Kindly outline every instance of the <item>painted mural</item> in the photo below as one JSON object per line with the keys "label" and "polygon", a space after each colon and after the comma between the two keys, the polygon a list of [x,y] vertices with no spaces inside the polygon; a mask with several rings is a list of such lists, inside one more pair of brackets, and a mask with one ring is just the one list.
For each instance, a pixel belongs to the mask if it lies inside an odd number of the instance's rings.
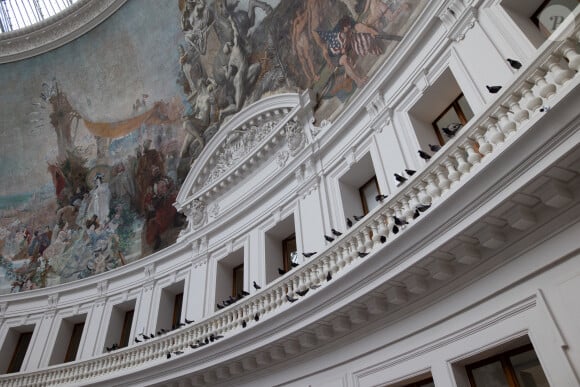
{"label": "painted mural", "polygon": [[1,138],[0,193],[0,293],[24,291],[81,279],[125,265],[174,243],[186,220],[172,205],[191,166],[209,140],[227,120],[249,104],[271,94],[313,88],[318,98],[317,118],[330,118],[364,86],[376,68],[396,46],[422,9],[427,0],[213,0],[130,0],[110,19],[86,35],[50,53],[12,64],[0,65],[0,134]]}

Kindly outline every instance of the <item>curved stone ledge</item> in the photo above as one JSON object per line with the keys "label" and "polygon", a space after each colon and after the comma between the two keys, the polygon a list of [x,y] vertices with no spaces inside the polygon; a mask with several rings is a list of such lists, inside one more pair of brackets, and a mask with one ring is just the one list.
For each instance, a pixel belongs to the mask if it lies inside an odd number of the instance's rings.
{"label": "curved stone ledge", "polygon": [[0,64],[17,61],[35,56],[57,48],[81,36],[105,20],[121,7],[128,0],[101,0],[97,1],[87,0],[81,0],[60,13],[28,27],[5,33],[0,34]]}

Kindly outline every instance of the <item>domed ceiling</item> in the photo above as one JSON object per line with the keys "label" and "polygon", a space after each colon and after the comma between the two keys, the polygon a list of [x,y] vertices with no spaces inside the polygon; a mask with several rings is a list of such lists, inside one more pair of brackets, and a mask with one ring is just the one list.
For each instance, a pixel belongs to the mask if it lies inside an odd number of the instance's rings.
{"label": "domed ceiling", "polygon": [[374,69],[394,50],[420,12],[427,0],[213,0],[141,0],[128,2],[109,19],[79,39],[51,52],[18,62],[0,65],[0,180],[0,293],[18,292],[81,279],[128,264],[174,243],[185,222],[172,205],[192,163],[224,122],[251,103],[272,94],[312,89],[317,95],[317,119],[334,116],[368,80]]}

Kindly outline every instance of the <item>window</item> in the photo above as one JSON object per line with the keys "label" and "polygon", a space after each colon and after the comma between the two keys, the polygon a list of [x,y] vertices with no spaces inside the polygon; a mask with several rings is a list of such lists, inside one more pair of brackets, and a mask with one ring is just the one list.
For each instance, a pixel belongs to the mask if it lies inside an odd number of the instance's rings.
{"label": "window", "polygon": [[449,105],[443,111],[433,122],[433,126],[440,144],[443,145],[449,137],[442,132],[442,128],[447,128],[452,124],[457,123],[464,125],[474,116],[473,112],[469,106],[463,94],[461,94]]}
{"label": "window", "polygon": [[403,387],[433,387],[435,386],[434,382],[432,378],[428,378],[430,379],[427,379],[402,386]]}
{"label": "window", "polygon": [[282,241],[283,261],[283,267],[286,272],[292,268],[292,263],[296,261],[297,247],[295,234],[294,233]]}
{"label": "window", "polygon": [[242,293],[243,288],[244,274],[244,265],[242,264],[233,268],[233,272],[232,279],[233,277],[232,286],[232,296],[235,297]]}
{"label": "window", "polygon": [[378,182],[376,176],[373,177],[365,183],[359,188],[359,192],[364,215],[368,213],[378,205],[378,204],[375,198],[380,192]]}
{"label": "window", "polygon": [[64,359],[64,363],[72,361],[76,359],[84,327],[84,322],[81,322],[74,325],[72,331],[69,343],[66,354]]}
{"label": "window", "polygon": [[120,348],[126,347],[128,345],[129,341],[134,313],[134,312],[133,308],[132,310],[126,311],[124,316],[121,334],[119,345]]}
{"label": "window", "polygon": [[183,301],[183,292],[182,292],[175,295],[174,298],[173,314],[172,319],[172,328],[174,329],[179,326],[182,309]]}
{"label": "window", "polygon": [[6,373],[10,373],[19,372],[21,368],[32,336],[32,332],[23,332],[25,333],[20,333],[17,344],[15,348]]}
{"label": "window", "polygon": [[545,0],[535,11],[531,18],[532,21],[540,31],[547,39],[562,23],[565,19],[580,2],[580,0]]}
{"label": "window", "polygon": [[477,362],[466,366],[466,368],[471,387],[484,387],[488,386],[507,387],[549,387],[549,384],[542,369],[534,350],[531,345],[527,345]]}

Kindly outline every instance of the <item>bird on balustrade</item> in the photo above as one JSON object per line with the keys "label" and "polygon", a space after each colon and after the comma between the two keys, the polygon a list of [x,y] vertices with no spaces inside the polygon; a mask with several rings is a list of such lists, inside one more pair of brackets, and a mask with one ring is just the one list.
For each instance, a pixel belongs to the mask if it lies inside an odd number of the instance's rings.
{"label": "bird on balustrade", "polygon": [[507,62],[509,63],[511,67],[517,70],[518,70],[522,67],[522,63],[516,60],[510,58],[506,58]]}
{"label": "bird on balustrade", "polygon": [[332,274],[330,270],[327,275],[326,280],[328,281],[332,280]]}
{"label": "bird on balustrade", "polygon": [[387,240],[386,236],[380,236],[380,242],[384,244]]}
{"label": "bird on balustrade", "polygon": [[258,322],[260,317],[259,318],[259,313],[256,313],[254,317],[254,319],[257,323]]}
{"label": "bird on balustrade", "polygon": [[293,262],[290,263],[292,268],[298,267],[299,265],[299,263],[291,261]]}
{"label": "bird on balustrade", "polygon": [[426,161],[430,160],[431,158],[431,156],[425,152],[421,150],[418,150],[418,153],[420,157]]}
{"label": "bird on balustrade", "polygon": [[369,253],[363,252],[359,252],[358,254],[359,258],[363,258],[367,256]]}
{"label": "bird on balustrade", "polygon": [[[353,215],[353,219],[355,219],[355,221],[359,221],[363,219],[364,219],[364,215],[362,216]],[[386,199],[386,196],[385,197]]]}
{"label": "bird on balustrade", "polygon": [[245,320],[242,320],[242,324],[241,322],[242,328],[246,328],[247,324]]}
{"label": "bird on balustrade", "polygon": [[353,223],[352,220],[347,217],[346,220],[346,224],[348,228],[352,227]]}
{"label": "bird on balustrade", "polygon": [[309,289],[310,288],[305,288],[307,289],[300,291],[301,290],[297,290],[295,293],[302,297],[306,295],[308,293]]}
{"label": "bird on balustrade", "polygon": [[184,318],[184,320],[186,324],[190,324],[196,322],[193,320],[189,320],[186,318]]}
{"label": "bird on balustrade", "polygon": [[303,253],[305,252],[302,253],[305,258],[309,258],[318,253],[316,252]]}
{"label": "bird on balustrade", "polygon": [[243,296],[249,296],[250,294],[250,293],[244,290],[242,290],[241,293]]}
{"label": "bird on balustrade", "polygon": [[290,301],[288,302],[293,303],[297,301],[299,299],[293,298],[289,295],[287,293],[286,297],[287,301]]}
{"label": "bird on balustrade", "polygon": [[336,239],[327,235],[324,235],[325,240],[328,242],[332,242]]}
{"label": "bird on balustrade", "polygon": [[286,274],[286,271],[281,268],[278,268],[278,271],[279,275],[283,275]]}
{"label": "bird on balustrade", "polygon": [[431,206],[430,204],[428,205],[421,205],[423,204],[416,206],[416,210],[418,210],[420,212],[424,212],[428,210]]}
{"label": "bird on balustrade", "polygon": [[218,302],[216,305],[217,309],[221,309],[220,310],[224,308],[224,306],[219,304]]}
{"label": "bird on balustrade", "polygon": [[413,176],[416,172],[415,170],[409,169],[405,169],[405,171],[408,175],[409,176]]}
{"label": "bird on balustrade", "polygon": [[[388,198],[388,195],[379,194],[375,196],[375,200],[378,202],[381,202],[387,198]],[[356,217],[355,218],[356,220]]]}
{"label": "bird on balustrade", "polygon": [[261,289],[261,285],[260,287],[256,282],[257,281],[253,281],[253,286],[255,290],[259,290]]}
{"label": "bird on balustrade", "polygon": [[141,343],[142,341],[143,340],[139,340],[136,336],[134,339],[135,343]]}
{"label": "bird on balustrade", "polygon": [[333,228],[331,230],[332,234],[338,237],[342,235],[342,233]]}
{"label": "bird on balustrade", "polygon": [[463,126],[461,123],[452,123],[447,126],[448,127],[441,128],[441,130],[449,139],[453,138],[456,134]]}
{"label": "bird on balustrade", "polygon": [[399,226],[403,226],[408,224],[408,222],[406,220],[398,218],[397,216],[393,216],[393,218],[395,225]]}
{"label": "bird on balustrade", "polygon": [[117,344],[115,343],[110,347],[106,347],[107,352],[110,352],[119,348]]}
{"label": "bird on balustrade", "polygon": [[407,181],[407,178],[404,177],[396,173],[394,175],[395,179],[397,182],[397,187],[398,187]]}
{"label": "bird on balustrade", "polygon": [[397,225],[394,225],[392,229],[393,234],[397,234],[399,231],[399,229]]}
{"label": "bird on balustrade", "polygon": [[141,335],[144,340],[148,340],[152,338],[151,337],[143,333],[141,333]]}
{"label": "bird on balustrade", "polygon": [[494,94],[498,93],[502,88],[502,86],[492,86],[486,85],[486,87],[489,93]]}
{"label": "bird on balustrade", "polygon": [[420,216],[420,212],[416,209],[413,214],[413,219],[416,219]]}
{"label": "bird on balustrade", "polygon": [[441,148],[442,147],[438,145],[428,144],[430,149],[432,152],[436,152],[440,150]]}

